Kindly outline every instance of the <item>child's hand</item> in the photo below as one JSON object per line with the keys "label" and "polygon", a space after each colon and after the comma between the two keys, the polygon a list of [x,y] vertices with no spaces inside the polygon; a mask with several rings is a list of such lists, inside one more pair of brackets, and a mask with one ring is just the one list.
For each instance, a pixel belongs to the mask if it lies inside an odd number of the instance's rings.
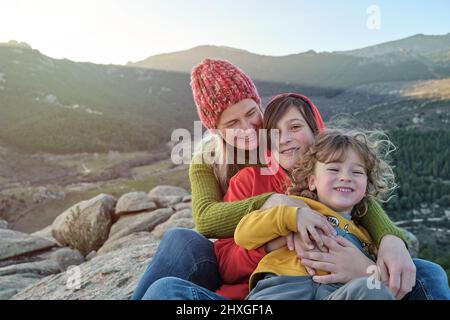
{"label": "child's hand", "polygon": [[[290,234],[286,236],[286,242],[289,250],[295,250],[297,255],[300,259],[304,252],[328,252],[328,250],[325,246],[321,251],[316,245],[313,249],[308,249],[304,243],[300,235],[300,233],[296,232],[291,232]],[[312,276],[316,275],[316,273],[315,269],[304,265],[305,268],[310,276]],[[323,234],[320,229],[318,230],[317,230],[319,234]]]}
{"label": "child's hand", "polygon": [[286,246],[286,237],[279,237],[272,240],[265,244],[264,248],[267,254],[283,247]]}
{"label": "child's hand", "polygon": [[324,216],[312,210],[308,207],[304,207],[297,210],[297,225],[298,231],[303,242],[306,246],[307,250],[312,250],[315,246],[313,241],[316,243],[318,248],[322,251],[326,250],[322,238],[319,234],[318,230],[322,230],[324,234],[330,237],[336,236],[336,231],[327,220]]}

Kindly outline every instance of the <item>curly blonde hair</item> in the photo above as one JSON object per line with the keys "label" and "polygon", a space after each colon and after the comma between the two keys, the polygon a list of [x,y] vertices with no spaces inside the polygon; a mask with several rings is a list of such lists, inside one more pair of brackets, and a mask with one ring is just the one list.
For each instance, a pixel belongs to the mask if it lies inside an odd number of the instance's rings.
{"label": "curly blonde hair", "polygon": [[[301,196],[317,200],[318,198],[316,191],[310,191],[308,187],[308,177],[314,174],[316,162],[344,161],[346,156],[347,151],[350,147],[356,152],[363,162],[367,176],[367,186],[364,198],[359,203],[355,205],[352,212],[352,216],[360,218],[366,214],[370,202],[377,200],[382,201],[393,192],[396,187],[395,178],[392,167],[387,160],[388,155],[395,150],[395,147],[386,134],[381,131],[367,131],[335,129],[327,129],[316,137],[315,142],[301,158],[292,172],[292,185],[287,189],[287,194]],[[383,202],[389,201],[389,198]]]}

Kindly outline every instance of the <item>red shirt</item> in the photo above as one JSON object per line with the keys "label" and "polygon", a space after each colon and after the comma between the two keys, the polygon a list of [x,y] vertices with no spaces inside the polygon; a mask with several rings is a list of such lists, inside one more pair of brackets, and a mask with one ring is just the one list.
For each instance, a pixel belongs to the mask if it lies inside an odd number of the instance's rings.
{"label": "red shirt", "polygon": [[[218,239],[214,244],[214,248],[218,263],[219,271],[223,281],[223,285],[215,293],[231,299],[243,299],[249,294],[249,288],[248,284],[250,276],[266,253],[263,246],[254,250],[247,250],[239,246],[234,242],[234,238]],[[236,175],[231,178],[229,187],[224,197],[224,201],[229,202],[237,201],[246,199],[256,195],[271,192],[275,192],[284,194],[290,181],[288,176],[283,169],[279,167],[275,174],[264,175],[262,170],[268,170],[262,168],[252,167],[248,167],[239,171]]]}

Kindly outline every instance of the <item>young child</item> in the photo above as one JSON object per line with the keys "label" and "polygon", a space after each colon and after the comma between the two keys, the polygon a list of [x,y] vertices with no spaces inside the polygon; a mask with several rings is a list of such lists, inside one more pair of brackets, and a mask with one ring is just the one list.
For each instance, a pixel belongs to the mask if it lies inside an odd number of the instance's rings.
{"label": "young child", "polygon": [[[367,231],[356,224],[353,218],[362,216],[366,213],[369,202],[380,198],[394,188],[394,177],[392,169],[380,156],[380,146],[391,143],[386,139],[372,141],[372,137],[363,132],[353,131],[346,132],[335,130],[327,130],[317,136],[315,142],[301,158],[297,168],[292,173],[293,186],[287,192],[294,197],[298,196],[314,210],[323,214],[336,229],[339,234],[352,242],[369,257],[373,258],[373,243]],[[373,290],[368,286],[365,278],[351,280],[346,284],[333,284],[325,285],[315,283],[294,252],[285,246],[264,256],[251,276],[249,284],[251,291],[247,299],[291,299],[306,300],[329,299],[392,299],[392,293],[380,283],[379,290]],[[256,249],[276,238],[300,230],[298,220],[306,226],[309,233],[317,232],[313,217],[303,214],[301,209],[285,206],[278,206],[267,210],[257,210],[243,217],[235,232],[235,242],[248,250]],[[317,270],[318,276],[325,273]]]}

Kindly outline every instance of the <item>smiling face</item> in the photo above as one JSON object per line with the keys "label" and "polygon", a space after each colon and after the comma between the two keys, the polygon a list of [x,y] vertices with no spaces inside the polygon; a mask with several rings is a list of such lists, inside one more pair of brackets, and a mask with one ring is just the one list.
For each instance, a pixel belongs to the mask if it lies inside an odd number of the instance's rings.
{"label": "smiling face", "polygon": [[240,149],[249,150],[253,150],[258,147],[259,139],[259,130],[262,126],[262,113],[257,103],[252,99],[245,99],[225,109],[220,116],[217,127],[223,139],[230,145]]}
{"label": "smiling face", "polygon": [[314,136],[312,131],[302,114],[296,106],[290,106],[283,116],[280,119],[277,123],[275,129],[279,130],[280,139],[279,142],[279,148],[276,152],[278,156],[280,166],[288,171],[292,170],[298,162],[300,158],[310,147],[314,140]]}
{"label": "smiling face", "polygon": [[365,195],[367,184],[367,176],[364,164],[361,158],[350,146],[346,151],[345,159],[338,161],[316,162],[313,175],[308,178],[308,186],[311,191],[316,190],[319,202],[338,212],[345,212],[349,213],[357,203],[361,201]]}

